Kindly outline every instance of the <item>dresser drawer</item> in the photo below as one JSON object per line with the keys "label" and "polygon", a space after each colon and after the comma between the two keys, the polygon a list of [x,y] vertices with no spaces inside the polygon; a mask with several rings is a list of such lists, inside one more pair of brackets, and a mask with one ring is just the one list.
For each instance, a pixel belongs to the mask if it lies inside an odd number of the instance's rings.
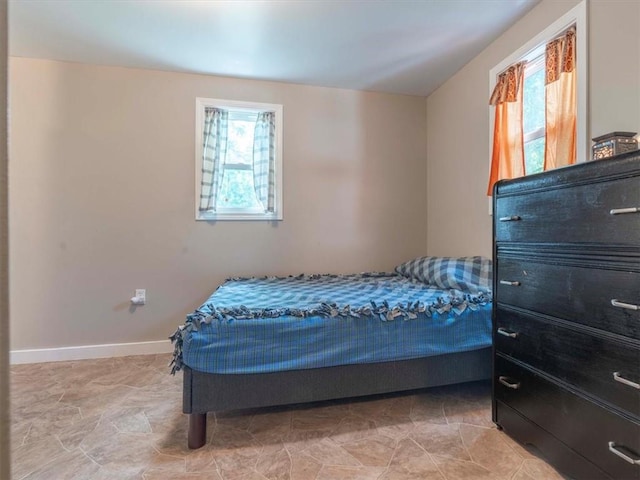
{"label": "dresser drawer", "polygon": [[[498,251],[496,275],[497,279],[497,299],[500,304],[510,305],[556,317],[636,339],[640,339],[640,310],[634,310],[629,307],[640,304],[640,273],[629,271],[598,269],[538,262],[514,258],[502,258]],[[622,302],[615,307],[611,301]]]}
{"label": "dresser drawer", "polygon": [[551,434],[616,479],[640,479],[640,465],[634,465],[618,455],[613,451],[626,455],[630,460],[640,459],[640,424],[625,418],[578,396],[547,380],[541,376],[498,355],[495,359],[494,395],[496,400],[514,409]]}
{"label": "dresser drawer", "polygon": [[640,346],[640,341],[635,346],[629,342],[620,342],[610,339],[592,335],[586,332],[539,320],[532,316],[499,308],[496,312],[494,342],[497,351],[514,358],[576,387],[591,395],[598,397],[640,418]]}
{"label": "dresser drawer", "polygon": [[558,471],[572,479],[605,480],[616,480],[579,454],[549,433],[500,401],[496,401],[494,405],[494,421],[510,436],[523,445],[533,445],[540,452],[547,462],[551,463]]}
{"label": "dresser drawer", "polygon": [[624,213],[624,209],[640,207],[640,177],[633,177],[605,182],[565,187],[497,198],[495,208],[495,242],[607,243],[625,245],[640,245],[640,212]]}

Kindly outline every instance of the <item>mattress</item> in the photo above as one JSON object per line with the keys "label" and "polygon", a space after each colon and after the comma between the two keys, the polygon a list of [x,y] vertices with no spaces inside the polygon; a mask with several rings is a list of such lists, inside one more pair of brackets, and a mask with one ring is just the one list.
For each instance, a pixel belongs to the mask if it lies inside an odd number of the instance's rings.
{"label": "mattress", "polygon": [[227,374],[262,373],[410,359],[481,349],[491,345],[491,297],[489,291],[472,294],[456,289],[443,289],[393,273],[367,273],[354,275],[304,275],[287,277],[245,278],[230,279],[218,288],[200,308],[188,315],[186,321],[171,338],[175,344],[173,371],[179,370],[183,363],[197,371]]}

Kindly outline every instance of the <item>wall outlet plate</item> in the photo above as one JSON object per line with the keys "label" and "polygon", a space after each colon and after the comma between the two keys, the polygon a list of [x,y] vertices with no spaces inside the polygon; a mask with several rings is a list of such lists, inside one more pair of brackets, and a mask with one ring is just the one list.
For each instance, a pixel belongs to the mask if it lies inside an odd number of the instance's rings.
{"label": "wall outlet plate", "polygon": [[140,304],[142,304],[146,303],[146,289],[136,289],[135,292],[135,296],[138,300],[139,305]]}

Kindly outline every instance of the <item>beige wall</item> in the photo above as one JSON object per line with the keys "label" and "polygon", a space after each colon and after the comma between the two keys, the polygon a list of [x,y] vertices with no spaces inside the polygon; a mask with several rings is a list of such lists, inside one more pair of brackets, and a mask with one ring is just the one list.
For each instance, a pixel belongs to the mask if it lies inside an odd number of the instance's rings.
{"label": "beige wall", "polygon": [[[399,262],[426,252],[426,119],[424,98],[204,76],[14,58],[10,59],[11,108],[11,226],[12,349],[22,349],[131,342],[165,339],[190,311],[201,304],[218,284],[228,276],[388,270]],[[274,224],[262,222],[220,222],[213,224],[194,221],[194,111],[197,96],[284,104],[284,221]],[[137,288],[147,288],[148,304],[130,312],[129,299]]]}
{"label": "beige wall", "polygon": [[629,131],[640,132],[640,0],[591,0],[589,5],[590,41],[590,120],[591,138],[613,131]]}
{"label": "beige wall", "polygon": [[[489,92],[489,70],[496,65],[577,4],[577,0],[544,0],[427,99],[428,178],[428,252],[432,255],[491,255],[491,220],[486,192],[489,171],[490,133],[488,100]],[[588,138],[615,130],[640,131],[640,14],[640,3],[636,0],[621,1],[611,0],[590,0],[588,10],[589,36],[589,125],[587,134]]]}
{"label": "beige wall", "polygon": [[8,362],[9,334],[8,295],[8,225],[7,216],[8,212],[7,179],[7,60],[8,27],[6,0],[0,0],[0,479],[10,478],[9,445],[9,395]]}

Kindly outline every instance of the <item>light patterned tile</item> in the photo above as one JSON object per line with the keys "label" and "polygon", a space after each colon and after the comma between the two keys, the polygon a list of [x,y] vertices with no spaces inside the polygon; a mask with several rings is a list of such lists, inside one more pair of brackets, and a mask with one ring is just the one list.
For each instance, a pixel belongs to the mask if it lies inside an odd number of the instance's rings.
{"label": "light patterned tile", "polygon": [[322,463],[310,456],[305,454],[290,454],[291,462],[291,480],[304,480],[315,479],[317,475],[322,467]]}
{"label": "light patterned tile", "polygon": [[279,443],[287,436],[291,429],[292,412],[288,411],[281,411],[279,412],[273,412],[262,414],[257,414],[252,416],[252,420],[247,429],[250,434],[263,444]]}
{"label": "light patterned tile", "polygon": [[172,415],[165,419],[167,423],[162,429],[156,429],[151,418],[150,421],[155,438],[157,439],[154,446],[158,452],[169,455],[180,456],[188,455],[192,450],[188,449],[186,438],[187,438],[188,424],[186,420],[186,416],[177,417]]}
{"label": "light patterned tile", "polygon": [[[111,443],[113,439],[118,433],[117,429],[109,422],[100,418],[94,428],[81,439],[78,446],[85,452],[89,451],[106,443]],[[72,436],[72,442],[76,442],[79,438],[73,435]]]}
{"label": "light patterned tile", "polygon": [[406,437],[408,435],[414,430],[415,425],[408,413],[389,412],[373,419],[378,433],[385,436],[399,440]]}
{"label": "light patterned tile", "polygon": [[484,403],[490,400],[491,392],[491,381],[478,381],[476,382],[472,382],[454,385],[450,386],[454,389],[455,396],[470,402],[477,402]]}
{"label": "light patterned tile", "polygon": [[[150,406],[143,406],[144,413],[148,421],[152,431],[155,433],[160,433],[168,436],[173,435],[177,435],[186,430],[188,423],[188,416],[182,413],[182,405],[180,401],[173,401],[169,399],[163,404],[152,403]],[[215,421],[207,420],[207,430],[210,431],[215,425]]]}
{"label": "light patterned tile", "polygon": [[325,465],[348,466],[357,466],[361,465],[357,459],[342,447],[329,439],[325,439],[311,446],[304,452],[306,453],[320,462]]}
{"label": "light patterned tile", "polygon": [[153,447],[153,434],[135,434],[119,432],[87,451],[85,452],[90,458],[101,466],[130,465],[139,465],[143,466],[151,464],[158,452]]}
{"label": "light patterned tile", "polygon": [[269,480],[289,480],[292,466],[289,454],[282,444],[264,448],[255,465],[255,470]]}
{"label": "light patterned tile", "polygon": [[58,432],[70,427],[83,419],[79,408],[59,402],[41,414],[31,422],[31,427],[28,434],[24,439],[24,444],[33,442],[50,435],[54,435]]}
{"label": "light patterned tile", "polygon": [[429,424],[425,423],[416,427],[410,437],[430,454],[445,456],[461,460],[471,460],[471,459],[462,441],[460,434],[458,425],[447,425]]}
{"label": "light patterned tile", "polygon": [[536,480],[536,479],[527,474],[525,471],[521,469],[517,472],[514,475],[510,480]]}
{"label": "light patterned tile", "polygon": [[157,471],[166,471],[172,473],[186,473],[186,462],[185,457],[160,454],[151,455],[151,458],[147,465],[147,469],[145,472],[150,470]]}
{"label": "light patterned tile", "polygon": [[183,456],[186,464],[186,472],[202,472],[217,471],[218,467],[209,448],[206,445],[202,448],[191,451],[187,454]]}
{"label": "light patterned tile", "polygon": [[290,453],[296,453],[307,449],[312,445],[327,437],[330,433],[330,431],[326,429],[318,431],[319,430],[299,430],[291,429],[283,439],[285,446]]}
{"label": "light patterned tile", "polygon": [[53,436],[39,441],[17,447],[12,449],[12,470],[13,478],[20,479],[26,475],[39,469],[44,467],[62,454],[67,453],[59,442]]}
{"label": "light patterned tile", "polygon": [[[13,465],[15,478],[78,478],[84,480],[157,480],[161,479],[262,480],[364,480],[452,480],[512,478],[508,480],[554,480],[563,479],[552,468],[492,426],[490,414],[490,390],[486,382],[432,388],[417,394],[392,394],[368,398],[208,414],[208,443],[200,450],[188,450],[186,443],[188,417],[182,413],[182,375],[168,375],[169,354],[146,356],[11,366],[12,399]],[[512,466],[521,461],[519,469]]]}
{"label": "light patterned tile", "polygon": [[416,397],[410,412],[410,418],[415,422],[420,422],[442,424],[446,424],[447,420],[444,413],[444,405],[445,399],[438,396],[422,395]]}
{"label": "light patterned tile", "polygon": [[62,444],[65,449],[72,450],[80,446],[83,440],[96,429],[101,419],[101,415],[94,415],[94,416],[83,418],[66,427],[57,429],[55,435]]}
{"label": "light patterned tile", "polygon": [[359,417],[351,414],[350,416],[344,417],[336,427],[336,428],[331,431],[330,438],[335,442],[340,444],[352,442],[364,439],[377,434],[375,421]]}
{"label": "light patterned tile", "polygon": [[386,467],[389,463],[395,451],[396,443],[394,439],[379,435],[371,435],[363,438],[342,444],[342,447],[363,465],[368,466]]}
{"label": "light patterned tile", "polygon": [[[447,480],[498,480],[498,477],[488,470],[478,464],[471,462],[457,460],[450,458],[433,455],[432,457],[438,468],[443,474]],[[544,476],[539,479],[542,480]]]}
{"label": "light patterned tile", "polygon": [[384,471],[385,468],[365,466],[355,467],[324,465],[316,477],[316,480],[377,480]]}
{"label": "light patterned tile", "polygon": [[343,418],[349,415],[348,407],[338,406],[332,406],[330,407],[319,407],[300,410],[294,410],[291,425],[292,429],[297,430],[333,431],[339,425]]}
{"label": "light patterned tile", "polygon": [[151,470],[144,472],[143,477],[142,475],[143,480],[223,480],[221,476],[217,472],[199,473],[183,473],[169,472],[161,470]]}
{"label": "light patterned tile", "polygon": [[541,459],[527,459],[523,461],[522,471],[535,479],[542,478],[546,480],[564,480],[563,476]]}
{"label": "light patterned tile", "polygon": [[382,413],[386,415],[405,416],[409,414],[414,403],[417,395],[402,394],[398,394],[388,399],[388,408]]}
{"label": "light patterned tile", "polygon": [[32,421],[48,411],[56,407],[56,406],[64,394],[64,390],[55,387],[43,390],[41,392],[23,396],[18,396],[18,391],[12,391],[10,400],[11,406],[11,416],[13,422],[19,422]]}
{"label": "light patterned tile", "polygon": [[11,434],[12,446],[17,447],[24,444],[24,441],[31,427],[31,421],[21,421],[13,420],[11,424]]}
{"label": "light patterned tile", "polygon": [[236,476],[234,473],[232,476],[226,476],[225,475],[224,480],[267,480],[266,478],[257,472],[253,471],[250,471],[245,473],[240,476]]}
{"label": "light patterned tile", "polygon": [[377,397],[371,398],[373,399],[361,398],[353,401],[349,406],[350,413],[367,419],[371,419],[386,413],[392,408],[393,403],[391,398]]}
{"label": "light patterned tile", "polygon": [[491,417],[491,411],[490,407],[484,406],[476,402],[471,402],[458,398],[449,398],[444,403],[444,412],[448,423],[465,423],[479,426],[492,427],[493,423]]}
{"label": "light patterned tile", "polygon": [[464,443],[473,461],[478,464],[501,477],[509,478],[520,469],[523,459],[516,453],[504,442],[500,433],[495,429],[491,429],[464,424],[460,426],[460,433]]}
{"label": "light patterned tile", "polygon": [[97,472],[86,480],[140,480],[143,478],[144,466],[136,465],[119,465],[117,466],[101,467]]}
{"label": "light patterned tile", "polygon": [[76,388],[66,390],[60,402],[80,408],[81,416],[86,417],[102,413],[106,410],[111,409],[118,408],[130,393],[135,390],[131,387],[120,385],[108,385],[89,384]]}
{"label": "light patterned tile", "polygon": [[208,424],[212,425],[231,427],[240,430],[244,430],[248,429],[253,420],[253,413],[244,411],[233,411],[229,412],[218,412],[213,415],[213,422],[210,422],[209,415],[207,420]]}
{"label": "light patterned tile", "polygon": [[113,371],[113,367],[109,360],[111,359],[104,359],[105,361],[98,360],[94,360],[89,363],[81,362],[71,362],[70,367],[66,369],[62,368],[54,374],[54,378],[66,388],[76,388],[87,385],[95,379],[108,374]]}
{"label": "light patterned tile", "polygon": [[106,420],[110,421],[113,426],[120,432],[133,433],[151,433],[152,431],[149,421],[142,407],[128,407],[116,410],[106,417]]}
{"label": "light patterned tile", "polygon": [[248,432],[244,430],[240,430],[235,428],[216,425],[212,430],[210,445],[215,458],[228,453],[242,450],[254,455],[259,454],[262,448],[261,444]]}
{"label": "light patterned tile", "polygon": [[71,452],[66,452],[56,457],[50,462],[35,470],[22,480],[40,480],[63,479],[82,479],[89,478],[99,470],[101,467],[91,460],[79,449],[76,449]]}
{"label": "light patterned tile", "polygon": [[385,480],[419,480],[423,479],[436,480],[444,480],[437,466],[432,459],[430,455],[426,452],[411,439],[403,439],[398,444],[395,450],[388,469],[381,478]]}
{"label": "light patterned tile", "polygon": [[[255,467],[259,458],[259,452],[257,453],[240,449],[236,451],[228,451],[222,455],[218,455],[214,454],[215,460],[219,471],[224,480],[238,480],[247,476],[255,477],[258,473],[256,472]],[[261,474],[260,478],[264,478]]]}

